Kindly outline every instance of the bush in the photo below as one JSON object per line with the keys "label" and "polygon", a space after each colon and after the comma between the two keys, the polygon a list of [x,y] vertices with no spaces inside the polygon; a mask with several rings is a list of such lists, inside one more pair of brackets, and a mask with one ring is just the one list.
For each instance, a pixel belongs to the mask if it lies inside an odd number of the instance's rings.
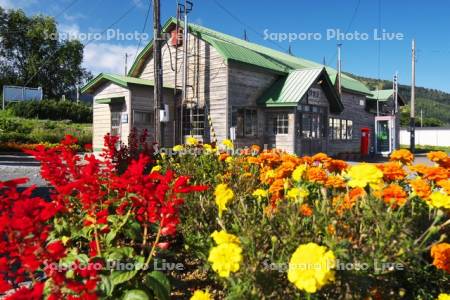
{"label": "bush", "polygon": [[34,101],[14,102],[9,104],[7,108],[13,115],[17,117],[42,119],[57,120],[69,120],[75,123],[92,123],[92,107],[89,106],[83,103],[78,104],[74,102],[68,101],[43,100],[41,101]]}
{"label": "bush", "polygon": [[5,143],[12,142],[10,143],[31,144],[48,143],[52,144],[57,143],[63,139],[66,134],[70,134],[76,137],[80,146],[92,143],[92,128],[90,124],[77,124],[70,121],[55,121],[45,120],[29,119],[13,117],[9,117],[6,113],[2,112],[0,115],[0,142]]}

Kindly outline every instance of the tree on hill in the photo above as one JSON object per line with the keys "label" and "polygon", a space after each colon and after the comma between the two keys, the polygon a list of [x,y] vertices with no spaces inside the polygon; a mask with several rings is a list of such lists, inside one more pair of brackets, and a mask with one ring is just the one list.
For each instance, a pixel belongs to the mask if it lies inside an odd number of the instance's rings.
{"label": "tree on hill", "polygon": [[5,10],[0,6],[0,85],[26,85],[32,87],[41,86],[46,97],[58,97],[93,77],[88,71],[81,67],[84,47],[79,41],[74,40],[62,41],[51,37],[58,36],[56,21],[51,17],[40,15],[29,17],[21,10]]}

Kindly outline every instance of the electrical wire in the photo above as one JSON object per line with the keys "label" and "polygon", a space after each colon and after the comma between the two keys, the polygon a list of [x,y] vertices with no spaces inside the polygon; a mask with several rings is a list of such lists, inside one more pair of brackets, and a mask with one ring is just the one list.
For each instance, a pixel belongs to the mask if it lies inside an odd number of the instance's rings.
{"label": "electrical wire", "polygon": [[139,50],[141,46],[143,33],[145,32],[145,29],[147,25],[151,9],[152,5],[151,1],[150,0],[149,3],[147,11],[145,17],[144,25],[143,26],[138,45],[136,49],[135,58],[136,58],[139,52]]}
{"label": "electrical wire", "polygon": [[[356,18],[357,14],[358,13],[361,2],[361,0],[358,0],[357,4],[356,5],[350,20],[344,33],[345,34],[349,32]],[[333,62],[335,60],[336,56],[337,55],[335,50],[333,50],[333,53],[331,57],[333,58],[329,60],[329,62]]]}
{"label": "electrical wire", "polygon": [[[117,19],[110,25],[100,33],[101,36],[111,28],[119,23],[135,9],[137,5],[136,1],[128,10]],[[37,74],[41,71],[43,67],[47,65],[50,61],[57,53],[57,50],[56,52],[52,54],[40,65],[38,69],[29,79],[25,84],[25,88]],[[90,44],[90,43],[95,40],[88,40],[84,45],[84,47]],[[76,1],[78,0],[74,0],[74,2]]]}
{"label": "electrical wire", "polygon": [[[234,14],[228,9],[224,6],[217,0],[212,1],[226,13],[232,18],[243,26],[244,26],[244,29],[248,28],[249,29],[253,32],[260,37],[264,37],[263,36],[260,31],[257,30],[250,26],[244,22],[238,17]],[[284,48],[277,43],[271,40],[267,40],[269,41],[278,48],[284,52],[287,52],[288,50]]]}

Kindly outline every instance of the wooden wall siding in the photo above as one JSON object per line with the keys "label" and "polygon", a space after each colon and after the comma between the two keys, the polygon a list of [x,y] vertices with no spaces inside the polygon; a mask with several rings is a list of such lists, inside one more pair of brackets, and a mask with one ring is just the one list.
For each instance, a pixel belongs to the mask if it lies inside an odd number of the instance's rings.
{"label": "wooden wall siding", "polygon": [[[361,95],[344,92],[341,100],[344,106],[344,111],[340,114],[330,114],[330,117],[334,117],[344,119],[348,119],[353,121],[353,133],[352,140],[333,140],[329,139],[328,144],[328,153],[331,155],[335,155],[339,153],[350,152],[359,152],[360,150],[361,128],[366,127],[370,128],[372,138],[373,138],[374,128],[374,115],[365,110],[365,96]],[[364,100],[364,105],[360,105],[360,100]],[[371,141],[371,146],[373,145],[373,141]]]}
{"label": "wooden wall siding", "polygon": [[[127,89],[111,83],[107,83],[99,88],[97,92],[94,96],[93,105],[93,147],[96,152],[103,148],[104,142],[104,136],[111,131],[111,117],[110,108],[109,104],[97,104],[94,100],[99,99],[118,97],[125,97],[125,103],[123,111],[127,111],[130,106],[130,94]],[[122,134],[122,140],[125,144],[128,140],[129,130],[130,129],[129,124],[122,124],[121,130]],[[130,114],[128,117],[130,121]]]}
{"label": "wooden wall siding", "polygon": [[[131,98],[131,103],[132,127],[135,127],[138,131],[140,135],[143,129],[147,129],[149,133],[148,141],[150,142],[154,141],[154,124],[152,123],[144,126],[136,124],[133,119],[134,111],[141,111],[155,113],[153,112],[154,104],[154,91],[153,87],[139,86],[135,85],[130,88]],[[166,123],[162,123],[163,141],[163,146],[170,147],[174,145],[174,125],[173,121],[174,117],[174,98],[173,91],[164,88],[163,93],[163,100],[165,104],[169,104],[169,117],[171,121]]]}
{"label": "wooden wall siding", "polygon": [[[205,102],[207,104],[216,134],[219,140],[226,138],[228,134],[226,117],[228,93],[228,89],[227,63],[219,53],[210,45],[190,34],[190,43],[188,49],[189,61],[188,90],[187,99],[193,101],[197,101],[202,108]],[[175,68],[175,47],[165,44],[162,49],[163,73],[163,80],[165,84],[175,86],[175,73],[172,67]],[[153,60],[151,56],[145,63],[143,70],[138,77],[151,80],[154,80]],[[179,71],[177,77],[177,85],[181,90],[182,80],[182,68],[183,47],[178,47],[178,54],[177,67]],[[209,132],[207,132],[205,141],[209,142]]]}
{"label": "wooden wall siding", "polygon": [[266,109],[265,112],[266,116],[271,113],[280,112],[288,113],[289,126],[288,130],[288,134],[273,134],[268,125],[269,124],[265,124],[263,128],[270,129],[265,131],[264,142],[264,147],[270,149],[277,149],[286,151],[290,153],[295,153],[295,110],[293,109],[284,110],[274,109]]}
{"label": "wooden wall siding", "polygon": [[[228,67],[228,80],[229,84],[228,95],[229,99],[228,120],[231,127],[231,113],[232,107],[251,108],[257,108],[257,102],[258,99],[274,82],[277,79],[278,75],[257,69],[253,67],[231,62]],[[236,139],[236,144],[240,147],[250,146],[256,144],[262,146],[264,143],[265,127],[265,110],[261,108],[258,108],[257,113],[258,126],[257,137],[242,137]]]}
{"label": "wooden wall siding", "polygon": [[[302,99],[299,103],[299,105],[303,104],[307,104],[321,106],[327,108],[327,116],[325,120],[326,124],[325,128],[326,132],[326,136],[323,138],[321,140],[322,151],[327,153],[329,141],[328,136],[328,116],[330,115],[329,102],[327,98],[325,93],[320,85],[314,84],[311,88],[319,89],[321,91],[319,99],[309,99],[306,93],[302,98]],[[299,115],[300,114],[296,113],[295,126],[295,152],[298,156],[302,153],[301,134],[301,129],[300,124],[301,120],[299,120]]]}

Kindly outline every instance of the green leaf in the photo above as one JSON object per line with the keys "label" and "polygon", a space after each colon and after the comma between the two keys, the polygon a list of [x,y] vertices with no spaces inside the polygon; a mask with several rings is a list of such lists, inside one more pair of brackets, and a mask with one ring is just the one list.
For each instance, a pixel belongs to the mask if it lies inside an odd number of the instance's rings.
{"label": "green leaf", "polygon": [[125,247],[121,248],[115,248],[109,249],[107,253],[106,252],[106,257],[110,260],[119,260],[125,257],[130,258],[135,257],[134,253],[134,249],[130,247]]}
{"label": "green leaf", "polygon": [[112,283],[114,286],[125,282],[131,280],[137,274],[138,270],[133,270],[131,271],[124,271],[126,272],[120,271],[115,271],[110,275],[110,279]]}
{"label": "green leaf", "polygon": [[151,299],[149,297],[145,291],[136,289],[132,290],[130,290],[125,293],[123,297],[123,300],[147,300]]}
{"label": "green leaf", "polygon": [[170,282],[165,274],[162,273],[158,271],[152,271],[146,278],[146,282],[148,286],[148,287],[152,289],[157,299],[162,300],[170,300]]}
{"label": "green leaf", "polygon": [[100,289],[105,295],[110,296],[112,295],[114,288],[114,286],[109,277],[104,275],[101,275],[101,278]]}

